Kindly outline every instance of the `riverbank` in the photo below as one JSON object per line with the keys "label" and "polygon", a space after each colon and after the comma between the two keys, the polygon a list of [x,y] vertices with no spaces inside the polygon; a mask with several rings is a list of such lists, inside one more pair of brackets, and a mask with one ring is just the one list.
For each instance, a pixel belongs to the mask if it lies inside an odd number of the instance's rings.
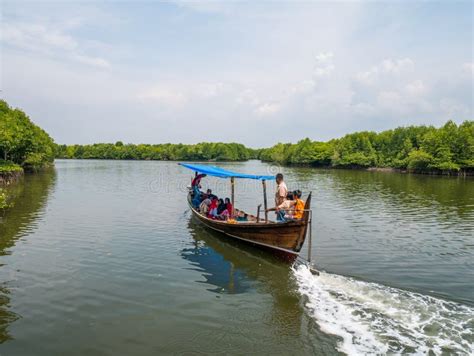
{"label": "riverbank", "polygon": [[23,175],[24,171],[22,167],[14,163],[8,161],[0,160],[0,187],[3,186],[8,185],[19,180]]}
{"label": "riverbank", "polygon": [[304,166],[343,169],[355,169],[389,171],[434,175],[461,176],[474,176],[474,121],[465,121],[459,125],[449,120],[444,126],[438,128],[431,126],[417,126],[401,127],[380,132],[365,131],[352,133],[326,142],[314,141],[307,138],[295,143],[279,143],[269,148],[254,149],[235,143],[218,143],[203,142],[195,144],[125,144],[120,141],[114,143],[100,143],[85,145],[56,145],[55,158],[135,160],[185,161],[229,162],[244,161],[251,159],[258,159],[262,161],[287,166]]}
{"label": "riverbank", "polygon": [[410,174],[440,176],[474,177],[474,169],[462,169],[458,171],[454,170],[430,170],[414,169],[385,167],[364,167],[355,165],[349,166],[337,166],[313,164],[288,164],[290,163],[282,164],[282,163],[256,159],[241,160],[237,161],[227,160],[223,160],[217,161],[213,159],[205,160],[191,160],[187,159],[179,160],[157,159],[121,159],[99,158],[58,158],[56,159],[71,160],[82,160],[89,161],[87,160],[110,161],[147,161],[170,162],[176,162],[176,163],[184,161],[189,162],[204,162],[218,165],[222,163],[248,162],[253,160],[268,164],[275,164],[282,167],[293,168],[331,169],[334,170],[350,170],[376,172],[394,173],[403,174]]}
{"label": "riverbank", "polygon": [[[394,173],[405,174],[419,174],[423,175],[444,176],[459,176],[463,177],[470,176],[474,176],[474,169],[447,170],[427,169],[424,170],[420,169],[394,168],[395,167],[364,167],[353,165],[355,166],[335,166],[325,165],[327,166],[304,164],[287,164],[283,167],[302,167],[300,168],[306,167],[316,169],[324,169],[347,170],[356,170],[374,172]],[[271,164],[276,162],[261,161],[261,162]]]}
{"label": "riverbank", "polygon": [[10,199],[8,192],[4,188],[20,180],[24,173],[24,170],[18,165],[8,161],[0,160],[0,211],[9,207],[10,205],[9,201]]}
{"label": "riverbank", "polygon": [[367,168],[363,168],[363,170],[379,172],[395,173],[410,174],[421,174],[425,175],[444,176],[459,176],[463,177],[470,176],[474,176],[474,170],[465,170],[453,171],[431,170],[415,170],[395,168],[385,167],[371,167]]}

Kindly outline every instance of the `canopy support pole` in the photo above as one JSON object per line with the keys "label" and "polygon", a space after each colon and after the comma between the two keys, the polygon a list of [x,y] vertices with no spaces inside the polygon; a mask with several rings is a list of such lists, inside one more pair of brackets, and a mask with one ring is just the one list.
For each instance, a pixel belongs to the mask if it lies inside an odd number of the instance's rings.
{"label": "canopy support pole", "polygon": [[232,207],[232,211],[230,212],[231,218],[234,218],[235,202],[235,182],[234,177],[231,177],[231,197]]}
{"label": "canopy support pole", "polygon": [[267,203],[266,183],[266,181],[264,180],[262,180],[263,191],[264,201],[265,220],[265,222],[268,222],[268,218]]}

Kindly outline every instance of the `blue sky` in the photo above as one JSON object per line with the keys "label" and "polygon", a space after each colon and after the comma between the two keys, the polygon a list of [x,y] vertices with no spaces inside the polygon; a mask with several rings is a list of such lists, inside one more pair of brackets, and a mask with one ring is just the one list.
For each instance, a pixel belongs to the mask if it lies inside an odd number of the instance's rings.
{"label": "blue sky", "polygon": [[278,142],[294,142],[305,137],[317,140],[326,140],[359,130],[382,130],[402,125],[421,124],[441,125],[450,118],[458,122],[473,118],[473,2],[390,1],[382,2],[350,2],[216,1],[198,2],[174,1],[44,2],[2,1],[1,42],[1,95],[12,105],[22,108],[59,143],[127,142],[144,143],[219,141],[236,141],[255,147],[268,146]]}

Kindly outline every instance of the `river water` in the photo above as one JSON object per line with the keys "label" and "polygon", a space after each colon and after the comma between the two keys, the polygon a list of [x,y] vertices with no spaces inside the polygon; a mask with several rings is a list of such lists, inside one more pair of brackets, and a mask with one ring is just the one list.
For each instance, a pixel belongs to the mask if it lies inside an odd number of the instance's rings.
{"label": "river water", "polygon": [[[314,277],[303,265],[289,266],[254,248],[229,242],[218,234],[209,231],[192,218],[186,204],[186,185],[190,183],[191,173],[174,162],[57,160],[54,172],[26,176],[23,182],[12,188],[15,205],[0,218],[0,355],[240,354],[397,354],[473,354],[474,334],[474,179],[422,176],[393,173],[277,167],[255,161],[219,164],[225,168],[250,173],[271,174],[282,171],[290,188],[313,192],[313,261],[322,274]],[[260,182],[238,180],[236,188],[236,206],[254,212],[263,199]],[[207,177],[202,186],[224,197],[229,195],[229,182]],[[274,189],[271,182],[269,200]]]}

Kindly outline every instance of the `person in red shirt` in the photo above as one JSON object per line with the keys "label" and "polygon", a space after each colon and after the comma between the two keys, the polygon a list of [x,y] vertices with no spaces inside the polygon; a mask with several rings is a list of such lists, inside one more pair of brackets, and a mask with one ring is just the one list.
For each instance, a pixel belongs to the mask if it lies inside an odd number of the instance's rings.
{"label": "person in red shirt", "polygon": [[202,178],[206,177],[206,174],[197,174],[193,180],[192,179],[192,183],[191,186],[193,187],[198,186],[196,187],[200,188],[200,182]]}
{"label": "person in red shirt", "polygon": [[213,197],[211,200],[211,205],[210,203],[208,217],[211,218],[215,218],[217,215],[218,199],[217,197]]}
{"label": "person in red shirt", "polygon": [[232,217],[233,219],[233,207],[231,202],[229,198],[225,198],[225,202],[228,213],[231,219]]}

